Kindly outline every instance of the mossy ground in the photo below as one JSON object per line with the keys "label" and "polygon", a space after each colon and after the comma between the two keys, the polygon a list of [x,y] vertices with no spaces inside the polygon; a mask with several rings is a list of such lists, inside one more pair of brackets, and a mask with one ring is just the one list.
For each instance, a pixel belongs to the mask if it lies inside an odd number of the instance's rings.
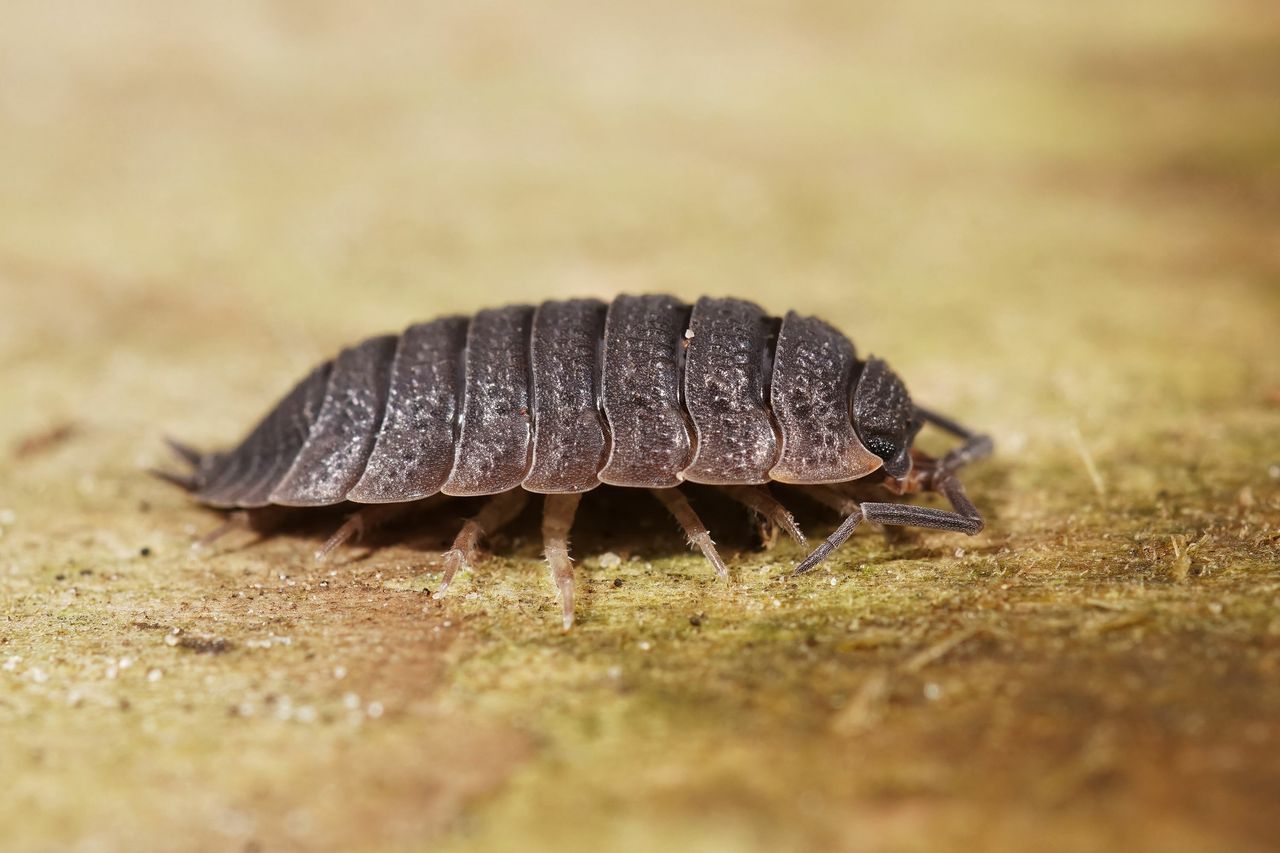
{"label": "mossy ground", "polygon": [[[858,849],[1268,849],[1280,832],[1280,239],[1280,21],[1274,3],[1182,0],[1123,4],[731,3],[612,5],[556,0],[549,4],[304,4],[14,3],[0,35],[0,845],[16,849]],[[928,532],[893,541],[865,532],[810,577],[789,580],[795,546],[757,551],[744,518],[702,498],[735,571],[727,585],[687,551],[658,509],[619,494],[593,497],[578,533],[579,627],[561,634],[531,515],[493,544],[497,555],[436,604],[440,544],[454,518],[389,532],[321,567],[309,559],[325,525],[260,542],[232,537],[201,559],[188,546],[217,519],[141,471],[164,461],[164,433],[212,447],[232,440],[302,371],[343,343],[417,319],[518,299],[655,290],[739,295],[824,316],[897,367],[917,397],[994,433],[999,455],[966,475],[989,528],[975,540]],[[818,536],[834,523],[811,508],[802,520]]]}

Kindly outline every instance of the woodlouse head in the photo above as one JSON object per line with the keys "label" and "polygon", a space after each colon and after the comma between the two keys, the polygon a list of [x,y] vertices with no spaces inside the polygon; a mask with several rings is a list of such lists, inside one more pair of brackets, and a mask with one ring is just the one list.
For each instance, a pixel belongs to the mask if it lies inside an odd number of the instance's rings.
{"label": "woodlouse head", "polygon": [[864,366],[853,392],[852,411],[855,430],[864,445],[883,460],[885,473],[899,479],[907,476],[911,469],[910,447],[923,422],[919,417],[905,385],[883,360],[871,356]]}

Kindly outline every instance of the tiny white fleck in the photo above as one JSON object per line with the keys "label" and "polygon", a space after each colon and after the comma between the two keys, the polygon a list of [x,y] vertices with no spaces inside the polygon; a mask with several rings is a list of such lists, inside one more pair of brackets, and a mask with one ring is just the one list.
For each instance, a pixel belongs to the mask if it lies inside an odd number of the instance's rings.
{"label": "tiny white fleck", "polygon": [[298,708],[295,714],[295,719],[301,723],[314,723],[318,717],[316,710],[313,706],[307,705]]}
{"label": "tiny white fleck", "polygon": [[0,525],[4,525],[6,526],[14,524],[16,520],[16,513],[11,508],[0,509]]}
{"label": "tiny white fleck", "polygon": [[147,674],[147,681],[153,683],[158,682],[163,676],[163,672],[157,668],[150,669]]}
{"label": "tiny white fleck", "polygon": [[778,599],[774,598],[771,603],[774,608],[779,608],[782,606],[782,602]]}
{"label": "tiny white fleck", "polygon": [[620,678],[622,674],[622,667],[615,665],[609,667],[606,672],[607,676],[611,679],[616,680]]}
{"label": "tiny white fleck", "polygon": [[359,695],[353,692],[349,692],[343,695],[343,706],[349,710],[358,710],[361,704]]}
{"label": "tiny white fleck", "polygon": [[834,587],[838,585],[838,579],[832,575],[828,580],[830,586]]}
{"label": "tiny white fleck", "polygon": [[1224,607],[1222,603],[1217,601],[1208,603],[1208,610],[1214,615],[1220,615],[1223,611]]}
{"label": "tiny white fleck", "polygon": [[650,641],[640,641],[639,646],[640,650],[648,652],[652,647]]}
{"label": "tiny white fleck", "polygon": [[601,568],[610,569],[618,567],[622,561],[619,555],[611,551],[600,555],[598,561]]}
{"label": "tiny white fleck", "polygon": [[923,692],[926,699],[930,701],[935,701],[942,697],[942,688],[936,683],[930,682],[925,684]]}
{"label": "tiny white fleck", "polygon": [[174,633],[170,633],[165,636],[163,641],[165,645],[172,647],[177,645],[179,641],[178,636]]}
{"label": "tiny white fleck", "polygon": [[32,681],[39,684],[48,681],[48,673],[37,667],[28,671],[27,675]]}
{"label": "tiny white fleck", "polygon": [[961,547],[955,549],[954,556],[958,559],[965,557],[965,549]]}
{"label": "tiny white fleck", "polygon": [[1271,464],[1268,469],[1268,473],[1271,479],[1276,480],[1280,480],[1280,464]]}
{"label": "tiny white fleck", "polygon": [[347,669],[343,666],[339,665],[334,668],[332,674],[334,679],[341,680],[347,675]]}
{"label": "tiny white fleck", "polygon": [[7,658],[3,665],[1,667],[4,671],[8,671],[10,672],[15,671],[18,665],[22,660],[22,656],[15,655]]}
{"label": "tiny white fleck", "polygon": [[380,718],[384,712],[383,704],[377,701],[369,703],[366,712],[369,717],[373,719]]}
{"label": "tiny white fleck", "polygon": [[687,328],[683,336],[687,339],[692,339],[695,337],[695,333],[691,328]]}
{"label": "tiny white fleck", "polygon": [[133,660],[129,657],[121,657],[118,662],[118,666],[121,670],[130,668],[133,664]]}
{"label": "tiny white fleck", "polygon": [[67,699],[69,705],[73,707],[77,707],[81,705],[83,701],[83,695],[77,690],[70,690]]}

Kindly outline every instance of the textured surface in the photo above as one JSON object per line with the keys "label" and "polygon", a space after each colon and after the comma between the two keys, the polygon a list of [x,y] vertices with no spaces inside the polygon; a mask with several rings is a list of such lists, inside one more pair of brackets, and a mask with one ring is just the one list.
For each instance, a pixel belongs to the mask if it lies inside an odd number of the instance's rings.
{"label": "textured surface", "polygon": [[322,406],[333,362],[326,362],[313,370],[278,404],[271,410],[239,446],[225,456],[211,458],[208,468],[200,472],[207,485],[198,495],[199,499],[215,506],[237,506],[254,507],[267,505],[272,492],[304,446]]}
{"label": "textured surface", "polygon": [[370,339],[342,352],[334,361],[321,407],[312,424],[307,438],[289,470],[269,495],[272,503],[293,506],[312,506],[333,504],[343,500],[362,475],[385,410],[396,339],[390,335]]}
{"label": "textured surface", "polygon": [[470,323],[466,345],[465,387],[461,428],[456,444],[453,468],[442,491],[450,495],[484,495],[504,491],[519,485],[529,471],[532,431],[529,338],[534,310],[531,306],[515,305],[478,311]]}
{"label": "textured surface", "polygon": [[464,356],[469,318],[447,317],[412,326],[399,336],[385,414],[365,471],[347,498],[366,503],[399,502],[428,496],[440,491],[453,467],[464,382]]}
{"label": "textured surface", "polygon": [[[272,494],[287,505],[408,502],[436,494],[487,496],[515,487],[543,493],[591,491],[603,481],[618,485],[670,485],[677,482],[735,485],[767,483],[780,452],[781,433],[769,408],[771,394],[782,403],[792,446],[784,471],[787,483],[851,480],[872,472],[881,464],[857,440],[861,427],[896,459],[898,477],[910,443],[906,426],[914,411],[904,386],[879,360],[868,367],[854,392],[849,380],[858,365],[852,345],[827,324],[793,317],[780,374],[773,371],[780,320],[744,300],[703,297],[692,307],[669,296],[621,296],[614,321],[606,329],[609,304],[589,298],[483,310],[475,320],[448,318],[414,326],[396,339],[378,339],[340,357],[325,392],[325,405],[311,424],[309,386],[294,389],[240,445],[199,466],[209,482],[199,495],[214,506],[261,506],[257,494],[265,467],[293,466]],[[300,420],[311,425],[303,443],[277,435],[282,425]]]}
{"label": "textured surface", "polygon": [[684,374],[684,404],[694,428],[696,452],[681,477],[695,483],[767,483],[769,471],[777,457],[778,443],[775,428],[767,406],[765,387],[773,349],[770,339],[774,321],[756,305],[742,300],[703,298],[694,305],[687,334],[687,350]]}
{"label": "textured surface", "polygon": [[604,483],[626,486],[670,487],[680,483],[678,475],[689,463],[692,451],[690,428],[681,400],[680,385],[689,308],[672,297],[659,295],[622,296],[613,301],[607,316],[602,386],[603,407],[612,432],[610,454],[598,477]]}
{"label": "textured surface", "polygon": [[606,305],[597,299],[542,303],[536,314],[531,345],[534,385],[534,412],[535,430],[532,464],[523,486],[534,492],[574,492],[588,490],[598,485],[597,473],[603,465],[608,435],[599,409],[600,379]]}
{"label": "textured surface", "polygon": [[[926,2],[468,3],[15,2],[5,3],[0,52],[0,847],[40,851],[234,850],[651,851],[1266,851],[1280,834],[1280,575],[1279,317],[1280,11],[1274,2],[1143,0],[1127,3]],[[430,599],[461,510],[372,536],[315,567],[309,555],[342,518],[262,542],[238,533],[201,559],[188,546],[219,519],[142,470],[168,461],[166,433],[212,448],[235,437],[314,364],[371,331],[503,303],[643,291],[727,295],[824,318],[891,363],[919,400],[994,432],[1000,453],[965,478],[989,525],[977,539],[926,532],[892,544],[868,530],[807,579],[787,581],[799,547],[757,551],[744,513],[691,489],[735,575],[720,585],[653,502],[586,495],[571,544],[581,595],[578,627],[562,636],[532,509],[440,603]],[[792,497],[808,535],[827,534],[835,521]]]}
{"label": "textured surface", "polygon": [[783,320],[776,347],[770,392],[771,409],[779,428],[781,443],[778,461],[770,471],[771,478],[784,482],[840,482],[865,476],[881,466],[882,461],[863,446],[854,430],[850,405],[856,352],[848,339],[824,321],[789,312]]}

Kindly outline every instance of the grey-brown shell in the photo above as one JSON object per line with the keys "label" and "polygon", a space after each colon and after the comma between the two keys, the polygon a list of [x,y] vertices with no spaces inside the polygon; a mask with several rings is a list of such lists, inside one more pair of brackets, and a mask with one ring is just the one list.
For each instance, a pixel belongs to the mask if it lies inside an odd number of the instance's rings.
{"label": "grey-brown shell", "polygon": [[200,500],[217,507],[316,506],[342,502],[389,503],[417,500],[441,492],[451,495],[495,494],[517,487],[544,493],[585,492],[601,484],[662,489],[686,482],[726,484],[845,482],[872,473],[885,463],[860,440],[858,417],[865,418],[876,436],[912,413],[905,390],[875,369],[857,393],[866,366],[846,337],[819,319],[791,313],[780,319],[743,300],[703,298],[692,306],[661,295],[543,302],[482,311],[471,317],[445,317],[362,342],[310,372],[236,448],[203,458],[195,487]]}

